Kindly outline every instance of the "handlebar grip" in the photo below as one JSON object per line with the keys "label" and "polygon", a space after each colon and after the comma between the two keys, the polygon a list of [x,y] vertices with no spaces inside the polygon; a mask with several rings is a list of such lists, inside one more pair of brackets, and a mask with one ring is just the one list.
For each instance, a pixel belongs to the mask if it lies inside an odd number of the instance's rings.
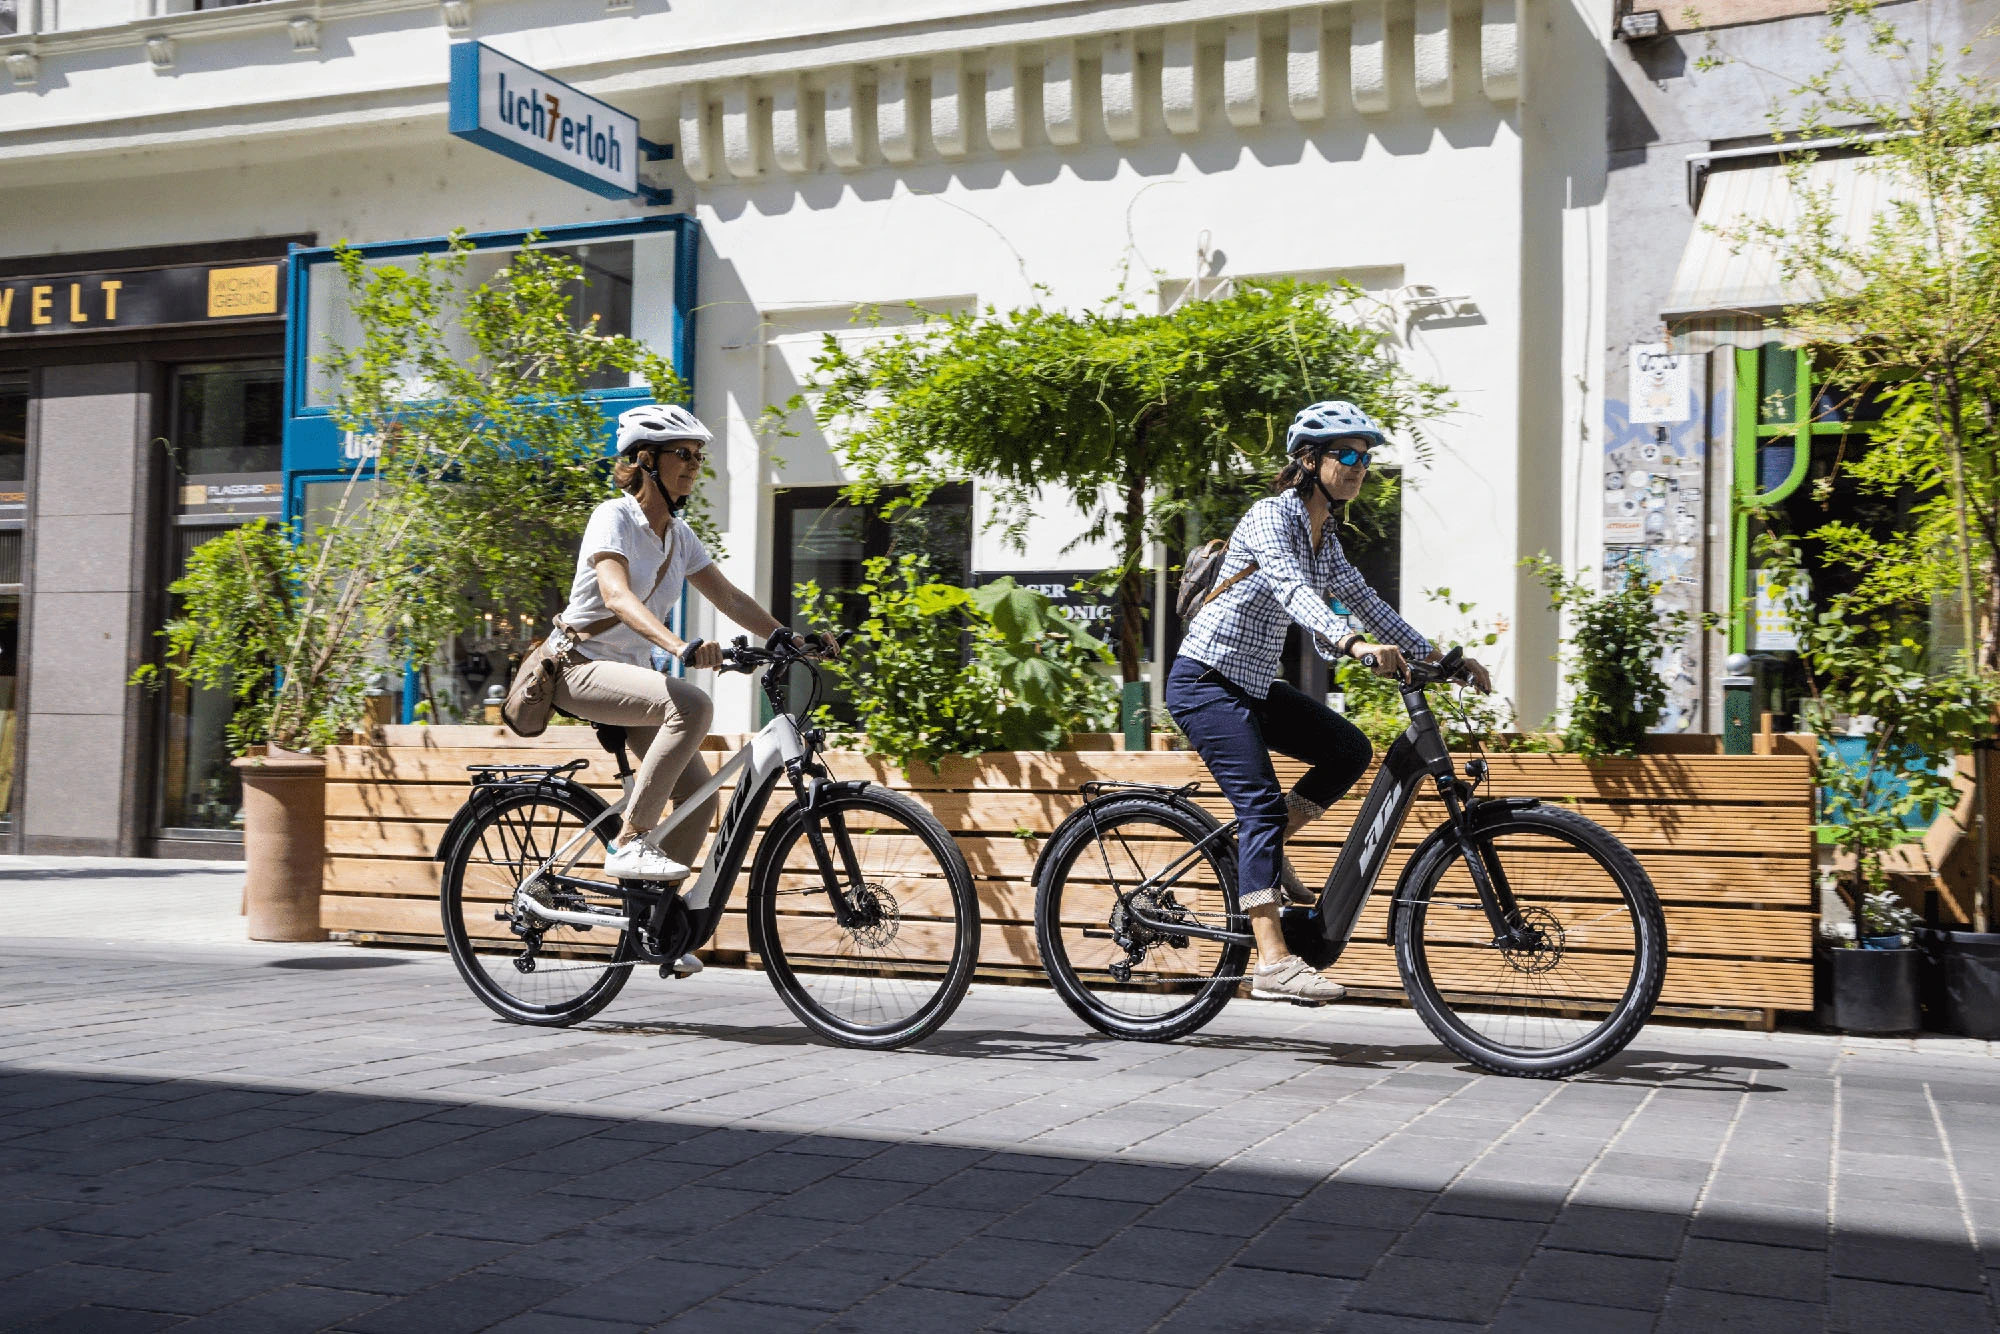
{"label": "handlebar grip", "polygon": [[1372,670],[1376,669],[1378,665],[1377,655],[1371,653],[1359,655],[1358,661],[1365,666]]}
{"label": "handlebar grip", "polygon": [[696,653],[707,642],[702,638],[698,637],[686,643],[680,655],[681,660],[683,664],[690,663]]}

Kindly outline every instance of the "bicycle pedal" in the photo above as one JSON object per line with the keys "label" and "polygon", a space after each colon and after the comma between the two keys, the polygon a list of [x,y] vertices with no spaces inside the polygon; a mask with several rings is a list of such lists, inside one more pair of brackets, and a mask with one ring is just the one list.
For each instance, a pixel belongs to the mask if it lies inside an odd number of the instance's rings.
{"label": "bicycle pedal", "polygon": [[688,953],[675,960],[660,965],[659,974],[662,979],[672,980],[694,976],[704,970],[704,964],[694,953]]}

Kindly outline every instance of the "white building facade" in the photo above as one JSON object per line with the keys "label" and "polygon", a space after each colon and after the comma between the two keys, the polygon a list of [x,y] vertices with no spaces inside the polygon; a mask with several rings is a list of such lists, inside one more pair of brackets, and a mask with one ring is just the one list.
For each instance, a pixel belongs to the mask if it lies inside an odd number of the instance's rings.
{"label": "white building facade", "polygon": [[[279,354],[287,303],[124,328],[63,318],[73,280],[82,315],[108,273],[162,285],[166,269],[267,264],[291,243],[376,242],[691,213],[700,229],[690,362],[697,411],[718,433],[715,503],[732,579],[771,600],[807,574],[826,491],[844,480],[836,450],[804,422],[786,436],[759,427],[798,390],[822,335],[861,336],[854,312],[1102,302],[1120,291],[1146,307],[1193,279],[1279,275],[1348,278],[1382,299],[1411,371],[1449,387],[1458,411],[1431,427],[1436,449],[1407,465],[1399,577],[1403,612],[1430,634],[1449,636],[1460,617],[1423,596],[1439,587],[1508,624],[1496,677],[1531,723],[1557,704],[1556,623],[1520,560],[1541,552],[1579,566],[1601,552],[1602,304],[1606,0],[1361,0],[1288,7],[1238,0],[1079,5],[876,0],[806,5],[738,0],[281,0],[190,12],[158,0],[17,0],[0,58],[0,286],[51,287],[52,324],[0,323],[0,442],[12,393],[21,401],[19,508],[0,507],[0,541],[19,544],[12,584],[0,583],[0,671],[12,672],[7,841],[25,851],[181,849],[187,745],[125,677],[150,656],[181,529],[240,517],[218,499],[190,503],[185,466],[160,460],[150,442],[187,428],[189,401],[236,404],[222,431],[251,410],[238,381]],[[604,199],[446,133],[450,46],[474,39],[633,115],[675,158],[645,168],[672,205]],[[1068,546],[1083,522],[1052,498],[1021,551],[973,522],[968,573],[1079,571],[1102,566],[1107,550]],[[756,714],[749,681],[717,680],[719,729],[748,727]],[[635,329],[661,328],[642,274],[633,287]],[[244,445],[229,476],[265,475]],[[688,633],[724,633],[697,604]],[[976,520],[986,513],[975,478],[965,501]]]}

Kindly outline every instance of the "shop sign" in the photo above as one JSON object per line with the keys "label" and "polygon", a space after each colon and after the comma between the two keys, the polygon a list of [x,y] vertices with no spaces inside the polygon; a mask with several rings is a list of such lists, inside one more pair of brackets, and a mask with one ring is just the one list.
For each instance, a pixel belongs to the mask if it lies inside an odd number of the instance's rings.
{"label": "shop sign", "polygon": [[607,198],[626,199],[641,194],[637,171],[640,152],[638,119],[475,41],[451,46],[448,132]]}
{"label": "shop sign", "polygon": [[[984,585],[1010,575],[1018,586],[1041,593],[1049,598],[1058,614],[1081,625],[1106,644],[1116,649],[1120,631],[1118,598],[1115,590],[1105,591],[1097,581],[1103,571],[1093,569],[1059,571],[1037,570],[994,571],[975,573],[974,584]],[[1146,609],[1142,621],[1142,657],[1150,657],[1152,579],[1146,581]]]}
{"label": "shop sign", "polygon": [[0,490],[0,519],[21,519],[25,514],[26,490]]}
{"label": "shop sign", "polygon": [[0,279],[0,338],[206,324],[278,315],[284,306],[285,266],[276,260],[265,263],[185,266]]}
{"label": "shop sign", "polygon": [[185,516],[242,517],[281,517],[283,510],[283,473],[186,476],[180,487],[180,513]]}

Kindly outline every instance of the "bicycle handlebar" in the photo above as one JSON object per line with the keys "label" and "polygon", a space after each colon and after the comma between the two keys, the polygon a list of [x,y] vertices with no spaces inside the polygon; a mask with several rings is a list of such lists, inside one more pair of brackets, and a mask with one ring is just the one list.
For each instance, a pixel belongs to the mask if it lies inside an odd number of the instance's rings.
{"label": "bicycle handlebar", "polygon": [[[1411,687],[1420,688],[1446,681],[1458,679],[1462,671],[1464,654],[1462,647],[1454,647],[1434,663],[1413,662],[1406,659],[1403,680]],[[1380,664],[1376,653],[1359,654],[1358,661],[1372,670],[1376,670]]]}

